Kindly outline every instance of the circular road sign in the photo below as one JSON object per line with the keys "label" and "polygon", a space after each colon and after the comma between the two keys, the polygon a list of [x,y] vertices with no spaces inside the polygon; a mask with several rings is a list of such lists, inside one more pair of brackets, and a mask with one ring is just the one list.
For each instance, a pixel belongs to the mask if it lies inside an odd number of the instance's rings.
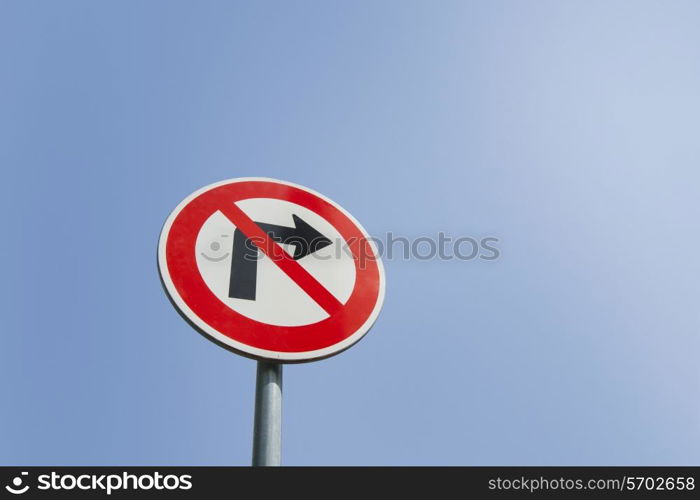
{"label": "circular road sign", "polygon": [[158,268],[165,291],[180,314],[198,331],[222,346],[249,357],[284,362],[312,361],[337,354],[359,341],[373,325],[382,307],[385,290],[385,277],[378,251],[366,231],[347,211],[323,195],[299,185],[267,178],[240,178],[219,182],[202,188],[185,198],[168,217],[161,232],[158,247]]}

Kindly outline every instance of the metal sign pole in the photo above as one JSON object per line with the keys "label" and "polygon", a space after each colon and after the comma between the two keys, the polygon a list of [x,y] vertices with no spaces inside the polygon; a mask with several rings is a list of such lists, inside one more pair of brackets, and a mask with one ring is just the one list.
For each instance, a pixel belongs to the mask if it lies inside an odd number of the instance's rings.
{"label": "metal sign pole", "polygon": [[273,362],[258,361],[257,366],[254,425],[252,466],[279,466],[281,462],[281,434],[282,412],[282,364]]}

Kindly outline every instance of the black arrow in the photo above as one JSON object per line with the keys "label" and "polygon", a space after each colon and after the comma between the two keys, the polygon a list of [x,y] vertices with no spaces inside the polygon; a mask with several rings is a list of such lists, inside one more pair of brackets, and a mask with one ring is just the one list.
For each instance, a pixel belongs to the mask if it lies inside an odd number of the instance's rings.
{"label": "black arrow", "polygon": [[[255,300],[256,292],[258,247],[237,228],[234,233],[229,289],[229,297],[250,300]],[[298,260],[331,244],[331,240],[325,237],[315,229],[296,215],[292,215],[295,227],[288,227],[256,222],[259,227],[273,239],[279,243],[293,245],[295,249],[293,259]]]}

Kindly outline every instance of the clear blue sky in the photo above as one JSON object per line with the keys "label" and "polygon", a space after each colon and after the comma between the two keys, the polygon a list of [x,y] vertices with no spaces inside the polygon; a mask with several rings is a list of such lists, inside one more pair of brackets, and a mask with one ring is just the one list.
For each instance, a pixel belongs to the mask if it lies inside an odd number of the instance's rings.
{"label": "clear blue sky", "polygon": [[502,255],[497,262],[388,261],[386,307],[372,331],[357,346],[330,360],[285,368],[284,460],[285,464],[700,464],[699,267],[700,7],[697,2],[545,1],[149,2],[3,1],[0,5],[0,165],[2,169],[0,289],[0,464],[248,464],[250,455],[255,364],[206,341],[181,320],[162,292],[155,265],[156,240],[167,213],[192,190],[222,179],[244,176],[272,176],[312,187],[342,204],[373,234],[498,236]]}

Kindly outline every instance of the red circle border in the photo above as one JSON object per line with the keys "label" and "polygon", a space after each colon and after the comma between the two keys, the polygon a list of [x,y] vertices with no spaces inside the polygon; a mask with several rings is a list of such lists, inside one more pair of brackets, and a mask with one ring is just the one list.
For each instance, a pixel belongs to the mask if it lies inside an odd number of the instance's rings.
{"label": "red circle border", "polygon": [[[349,338],[363,326],[373,312],[380,297],[380,273],[376,255],[362,229],[336,206],[315,194],[295,186],[262,180],[236,181],[216,186],[201,193],[187,203],[176,216],[166,236],[165,256],[167,269],[174,288],[182,300],[199,319],[214,330],[238,343],[262,350],[285,353],[299,353],[327,349]],[[314,324],[299,326],[279,326],[266,324],[246,317],[225,305],[208,287],[198,271],[195,249],[196,238],[204,222],[223,204],[236,202],[251,198],[267,198],[283,200],[305,207],[322,217],[337,229],[345,241],[354,259],[356,274],[355,286],[351,295],[340,310],[328,318]]]}

